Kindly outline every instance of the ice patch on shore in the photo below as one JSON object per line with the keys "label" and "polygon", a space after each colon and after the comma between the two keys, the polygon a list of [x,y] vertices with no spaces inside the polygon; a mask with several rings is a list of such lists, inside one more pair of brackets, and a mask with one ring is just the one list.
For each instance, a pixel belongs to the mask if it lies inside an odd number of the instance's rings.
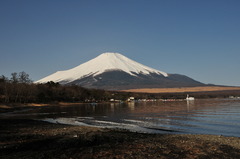
{"label": "ice patch on shore", "polygon": [[76,121],[75,118],[57,118],[55,119],[51,118],[48,118],[40,120],[43,121],[56,124],[64,124],[69,125],[84,126],[89,126],[89,125],[82,122]]}
{"label": "ice patch on shore", "polygon": [[[155,129],[140,126],[136,124],[133,123],[135,122],[129,123],[117,122],[102,120],[95,120],[95,118],[91,117],[79,117],[75,118],[54,118],[56,119],[51,118],[47,118],[42,120],[43,121],[56,124],[77,125],[75,126],[88,126],[102,128],[122,129],[131,131],[131,132],[150,133],[161,133],[157,130],[153,130]],[[132,120],[127,120],[126,118],[126,121],[130,121]]]}

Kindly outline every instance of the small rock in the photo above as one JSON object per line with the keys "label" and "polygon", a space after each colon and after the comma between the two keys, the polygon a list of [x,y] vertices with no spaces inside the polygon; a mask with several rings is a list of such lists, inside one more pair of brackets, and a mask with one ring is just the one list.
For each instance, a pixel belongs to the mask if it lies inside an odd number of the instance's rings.
{"label": "small rock", "polygon": [[75,138],[76,138],[79,136],[77,135],[72,136]]}

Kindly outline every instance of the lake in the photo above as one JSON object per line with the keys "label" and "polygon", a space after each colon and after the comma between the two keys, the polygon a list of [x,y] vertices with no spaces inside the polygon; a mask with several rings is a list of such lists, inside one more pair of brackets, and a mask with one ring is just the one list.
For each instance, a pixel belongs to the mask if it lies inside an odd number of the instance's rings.
{"label": "lake", "polygon": [[100,104],[86,104],[63,106],[40,107],[24,109],[24,110],[1,114],[3,116],[11,118],[27,118],[41,120],[48,122],[63,124],[92,126],[96,127],[125,129],[136,132],[148,133],[181,134],[210,134],[219,135],[240,137],[240,100],[222,99],[201,99],[193,101],[173,101],[143,102],[118,103]]}

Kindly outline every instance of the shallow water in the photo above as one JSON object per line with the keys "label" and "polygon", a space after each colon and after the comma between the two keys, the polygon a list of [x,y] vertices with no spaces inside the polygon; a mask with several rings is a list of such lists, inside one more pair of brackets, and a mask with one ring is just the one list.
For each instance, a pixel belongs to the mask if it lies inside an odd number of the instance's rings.
{"label": "shallow water", "polygon": [[213,99],[209,100],[181,101],[155,102],[144,102],[126,103],[118,104],[114,103],[108,104],[96,104],[98,105],[84,104],[80,105],[59,107],[60,106],[46,107],[42,107],[3,114],[1,114],[9,117],[38,119],[50,122],[75,125],[85,125],[99,127],[114,128],[127,129],[131,131],[150,133],[166,133],[209,134],[240,137],[240,100],[220,99],[216,100]]}

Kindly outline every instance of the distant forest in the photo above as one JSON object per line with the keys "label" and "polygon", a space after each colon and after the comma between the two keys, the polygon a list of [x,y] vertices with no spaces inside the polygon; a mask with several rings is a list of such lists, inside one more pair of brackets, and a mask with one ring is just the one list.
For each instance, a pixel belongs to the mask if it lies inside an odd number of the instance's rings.
{"label": "distant forest", "polygon": [[[187,93],[160,93],[156,94],[144,93],[132,93],[116,91],[110,91],[94,89],[90,89],[84,88],[80,86],[74,85],[61,85],[57,83],[50,81],[44,84],[34,84],[27,73],[23,72],[15,73],[17,72],[11,74],[11,77],[9,78],[4,75],[0,76],[0,103],[10,104],[13,103],[42,103],[65,102],[103,102],[110,101],[110,99],[115,99],[124,101],[131,96],[135,97],[135,99],[184,99]],[[189,93],[197,98],[224,98],[228,97],[232,95],[240,96],[240,91],[221,91],[217,92],[201,92]]]}
{"label": "distant forest", "polygon": [[111,93],[103,90],[86,89],[79,86],[73,85],[64,86],[66,85],[60,85],[59,83],[55,83],[51,81],[44,84],[34,84],[27,73],[23,72],[18,73],[12,73],[10,78],[8,78],[4,75],[0,76],[0,102],[3,103],[38,103],[61,102],[86,102],[103,101],[107,100],[112,97]]}

